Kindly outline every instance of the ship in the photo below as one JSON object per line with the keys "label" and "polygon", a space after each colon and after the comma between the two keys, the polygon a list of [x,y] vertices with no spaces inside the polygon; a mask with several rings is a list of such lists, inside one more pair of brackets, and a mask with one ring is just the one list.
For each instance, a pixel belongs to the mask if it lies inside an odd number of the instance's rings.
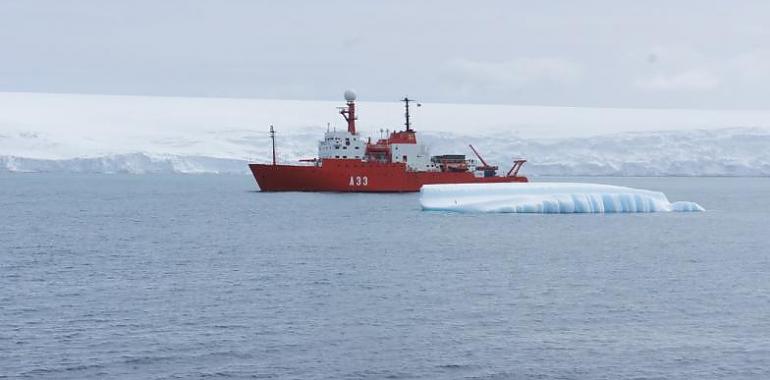
{"label": "ship", "polygon": [[410,119],[410,104],[421,106],[414,99],[404,98],[405,114],[404,129],[390,132],[373,142],[371,138],[363,138],[356,129],[356,94],[350,90],[344,92],[345,106],[337,108],[347,123],[347,130],[327,130],[322,141],[318,144],[318,157],[299,160],[298,164],[280,164],[276,162],[275,129],[270,125],[270,134],[272,145],[272,163],[250,163],[249,167],[261,191],[267,192],[290,191],[321,192],[417,192],[423,185],[432,184],[489,183],[528,182],[527,177],[518,174],[526,159],[516,159],[505,175],[498,175],[498,166],[488,164],[473,146],[468,145],[480,162],[461,154],[430,155],[428,147],[417,142],[417,133],[412,127]]}

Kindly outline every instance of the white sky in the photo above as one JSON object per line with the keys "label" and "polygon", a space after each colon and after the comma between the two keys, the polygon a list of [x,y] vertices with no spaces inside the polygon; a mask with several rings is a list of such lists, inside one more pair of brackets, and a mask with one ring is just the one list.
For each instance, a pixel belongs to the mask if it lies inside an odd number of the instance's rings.
{"label": "white sky", "polygon": [[356,88],[361,100],[394,100],[407,94],[429,102],[525,104],[577,106],[770,109],[770,1],[349,1],[101,0],[0,0],[0,91],[14,91],[339,100],[345,88]]}

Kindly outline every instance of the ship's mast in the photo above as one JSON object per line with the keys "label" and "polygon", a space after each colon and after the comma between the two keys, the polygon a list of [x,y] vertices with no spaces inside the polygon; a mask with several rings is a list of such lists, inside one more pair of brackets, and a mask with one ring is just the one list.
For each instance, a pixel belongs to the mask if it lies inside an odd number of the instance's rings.
{"label": "ship's mast", "polygon": [[344,92],[345,101],[346,99],[347,108],[340,107],[340,112],[346,120],[348,124],[348,132],[351,134],[356,134],[355,120],[356,120],[355,110],[355,106],[356,94],[352,90],[348,90]]}
{"label": "ship's mast", "polygon": [[[406,96],[405,98],[400,100],[405,103],[405,123],[406,131],[412,131],[411,127],[410,118],[410,109],[409,111],[410,102],[414,102],[416,100],[414,99],[410,99],[407,97]],[[419,107],[422,105],[419,103],[415,104]]]}
{"label": "ship's mast", "polygon": [[275,131],[273,125],[270,125],[270,134],[272,145],[272,164],[276,166],[276,160],[275,141]]}

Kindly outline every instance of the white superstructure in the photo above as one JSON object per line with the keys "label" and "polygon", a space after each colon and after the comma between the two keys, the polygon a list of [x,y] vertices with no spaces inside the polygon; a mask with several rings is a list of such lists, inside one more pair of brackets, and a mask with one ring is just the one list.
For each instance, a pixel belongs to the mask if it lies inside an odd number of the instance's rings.
{"label": "white superstructure", "polygon": [[392,162],[405,162],[409,169],[417,171],[437,171],[438,167],[432,164],[427,146],[417,143],[394,143],[390,144],[391,149]]}
{"label": "white superstructure", "polygon": [[366,142],[356,133],[351,133],[347,131],[338,131],[327,131],[324,135],[324,140],[319,142],[319,158],[358,159],[363,159],[366,151]]}

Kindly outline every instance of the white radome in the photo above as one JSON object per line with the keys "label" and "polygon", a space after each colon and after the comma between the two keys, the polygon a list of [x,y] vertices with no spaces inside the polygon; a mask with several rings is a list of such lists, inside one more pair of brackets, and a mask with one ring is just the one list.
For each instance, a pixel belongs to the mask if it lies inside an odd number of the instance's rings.
{"label": "white radome", "polygon": [[344,96],[346,101],[355,101],[356,99],[356,95],[354,91],[349,89],[344,92]]}

